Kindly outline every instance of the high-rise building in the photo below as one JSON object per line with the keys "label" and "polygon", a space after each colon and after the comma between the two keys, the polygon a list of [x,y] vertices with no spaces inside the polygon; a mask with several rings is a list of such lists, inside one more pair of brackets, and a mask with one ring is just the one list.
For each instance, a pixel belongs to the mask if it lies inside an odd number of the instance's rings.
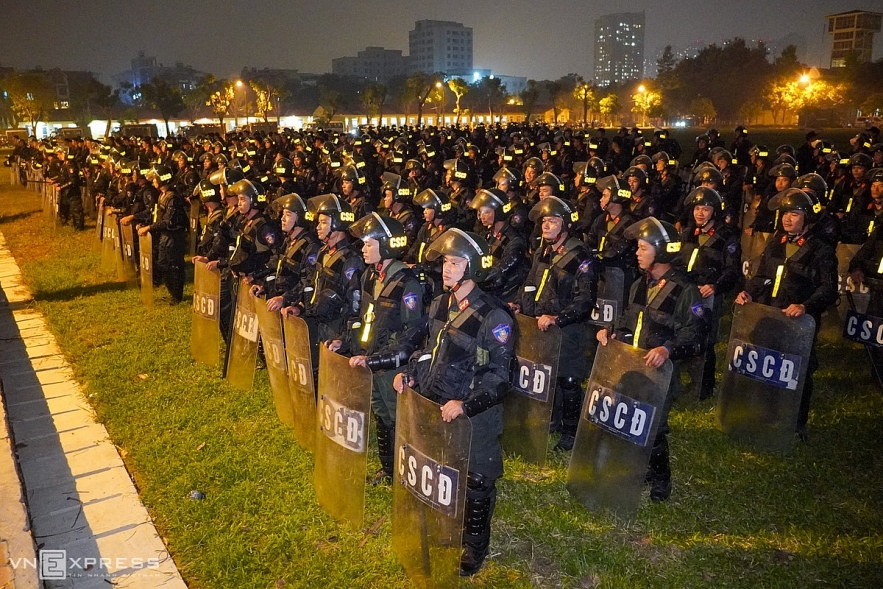
{"label": "high-rise building", "polygon": [[450,76],[462,76],[471,74],[473,66],[473,31],[471,27],[466,27],[461,23],[446,21],[422,20],[416,22],[414,30],[409,32],[409,56],[411,73],[423,72],[428,74],[442,72]]}
{"label": "high-rise building", "polygon": [[623,13],[604,15],[595,21],[595,54],[594,77],[595,83],[601,86],[606,86],[628,80],[636,80],[642,78],[644,65],[645,12],[636,13]]}
{"label": "high-rise building", "polygon": [[874,33],[881,31],[881,13],[855,10],[826,16],[828,23],[828,32],[833,38],[830,62],[831,67],[845,67],[847,55],[854,52],[859,62],[870,62],[872,58]]}
{"label": "high-rise building", "polygon": [[367,79],[380,82],[385,82],[394,77],[408,73],[408,57],[403,55],[401,50],[385,49],[381,47],[366,47],[365,51],[359,51],[357,56],[336,58],[332,60],[332,73],[337,75],[354,77]]}

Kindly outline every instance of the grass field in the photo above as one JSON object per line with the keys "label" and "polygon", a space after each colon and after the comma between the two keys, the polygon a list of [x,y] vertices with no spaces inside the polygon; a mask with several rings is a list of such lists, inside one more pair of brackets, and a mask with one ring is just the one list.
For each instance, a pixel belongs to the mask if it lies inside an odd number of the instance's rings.
{"label": "grass field", "polygon": [[[0,187],[0,227],[35,296],[34,307],[44,313],[98,414],[121,453],[160,532],[190,587],[219,589],[298,587],[411,587],[390,548],[390,488],[368,488],[364,528],[341,527],[318,507],[312,485],[312,460],[275,416],[265,371],[259,373],[252,394],[231,390],[216,371],[192,362],[189,356],[190,307],[160,303],[150,312],[141,306],[139,293],[102,270],[93,232],[48,228],[35,193]],[[565,491],[566,457],[554,454],[543,470],[507,458],[493,530],[492,555],[482,572],[462,586],[495,588],[688,587],[836,587],[875,588],[883,585],[883,462],[880,441],[883,436],[883,397],[871,382],[865,351],[839,341],[822,341],[808,445],[800,443],[791,456],[767,455],[731,443],[717,428],[712,401],[676,405],[671,417],[674,489],[671,501],[660,505],[644,502],[634,520],[623,523],[608,513],[589,513]],[[188,499],[191,489],[206,493],[203,502]],[[369,471],[378,464],[372,453]]]}

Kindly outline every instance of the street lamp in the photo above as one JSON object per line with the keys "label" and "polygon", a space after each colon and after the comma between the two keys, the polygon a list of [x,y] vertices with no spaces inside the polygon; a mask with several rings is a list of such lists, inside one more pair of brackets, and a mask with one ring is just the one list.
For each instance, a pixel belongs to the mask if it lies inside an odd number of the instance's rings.
{"label": "street lamp", "polygon": [[[239,106],[238,100],[235,94],[234,95],[235,121],[237,130],[239,126],[238,121],[240,109],[240,104]],[[244,85],[242,80],[236,80],[234,85],[237,90],[241,89]]]}
{"label": "street lamp", "polygon": [[647,126],[645,125],[646,103],[646,96],[645,98],[646,88],[642,83],[638,88],[638,95],[636,96],[639,106],[642,117],[641,122],[642,127]]}

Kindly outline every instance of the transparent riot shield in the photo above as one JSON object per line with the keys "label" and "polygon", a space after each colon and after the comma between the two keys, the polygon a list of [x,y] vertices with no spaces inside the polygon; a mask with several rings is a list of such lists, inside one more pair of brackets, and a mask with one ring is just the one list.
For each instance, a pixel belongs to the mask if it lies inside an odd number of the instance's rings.
{"label": "transparent riot shield", "polygon": [[868,355],[874,375],[879,386],[883,388],[883,346],[883,317],[877,317],[872,315],[856,312],[851,294],[847,292],[847,298],[852,308],[847,313],[843,331],[843,338],[863,345]]}
{"label": "transparent riot shield", "polygon": [[736,307],[733,319],[727,354],[727,368],[724,373],[718,406],[718,420],[723,431],[732,437],[763,450],[786,452],[791,449],[798,418],[798,413],[815,327],[815,319],[805,314],[796,318],[787,318],[780,309],[754,303]]}
{"label": "transparent riot shield", "polygon": [[617,320],[622,312],[622,306],[625,299],[625,276],[620,268],[614,268],[608,265],[601,274],[601,278],[598,281],[598,295],[595,299],[595,305],[589,323],[602,326],[608,326]]}
{"label": "transparent riot shield", "polygon": [[189,217],[189,234],[188,251],[190,256],[194,256],[196,253],[196,247],[198,242],[200,225],[200,216],[201,202],[196,196],[191,197]]}
{"label": "transparent riot shield", "polygon": [[129,225],[120,225],[120,238],[122,243],[121,254],[117,262],[117,274],[119,279],[131,282],[136,281],[137,271],[137,264],[135,242],[134,237],[135,233],[131,224]]}
{"label": "transparent riot shield", "polygon": [[423,589],[454,588],[458,586],[460,556],[462,552],[461,541],[472,430],[471,422],[464,415],[447,424],[441,418],[439,405],[407,388],[398,398],[395,453],[395,468],[393,476],[392,543],[394,552],[414,585]]}
{"label": "transparent riot shield", "polygon": [[772,233],[754,232],[750,235],[743,232],[741,237],[742,257],[742,272],[746,279],[751,278],[757,271],[760,262],[760,258]]}
{"label": "transparent riot shield", "polygon": [[518,367],[510,392],[504,399],[504,429],[501,441],[503,450],[519,456],[529,463],[544,467],[549,436],[549,426],[553,407],[561,338],[560,329],[554,326],[544,332],[537,328],[537,318],[517,314],[519,336],[515,351]]}
{"label": "transparent riot shield", "polygon": [[288,364],[288,381],[293,417],[293,431],[295,438],[301,447],[309,451],[314,451],[314,444],[316,428],[316,400],[311,359],[309,332],[306,322],[302,318],[289,316],[283,319],[286,355]]}
{"label": "transparent riot shield", "polygon": [[842,334],[850,306],[846,299],[848,292],[851,296],[853,306],[857,312],[862,313],[866,311],[870,296],[869,288],[864,284],[855,284],[849,274],[849,263],[862,246],[855,244],[837,244],[836,255],[838,262],[838,286],[839,298],[837,302],[826,310],[822,317],[821,331],[824,336],[830,338],[837,338]]}
{"label": "transparent riot shield", "polygon": [[104,228],[105,210],[106,210],[103,204],[98,210],[96,218],[96,233],[97,241],[99,250],[104,237]]}
{"label": "transparent riot shield", "polygon": [[287,364],[283,336],[282,318],[279,312],[272,312],[267,309],[265,300],[257,297],[254,302],[267,369],[277,415],[286,426],[293,428],[294,424],[293,410],[288,382]]}
{"label": "transparent riot shield", "polygon": [[320,345],[319,354],[319,366],[317,416],[317,429],[315,435],[315,453],[314,486],[319,503],[334,519],[359,526],[362,522],[364,511],[370,402],[372,387],[371,371],[364,367],[350,367],[348,359]]}
{"label": "transparent riot shield", "polygon": [[107,207],[104,211],[103,220],[101,224],[103,232],[102,241],[102,268],[105,270],[114,270],[116,267],[116,258],[117,254],[115,246],[118,222],[116,216],[111,213]]}
{"label": "transparent riot shield", "polygon": [[755,188],[752,186],[742,191],[743,193],[742,208],[740,212],[741,217],[739,227],[746,228],[750,227],[753,223],[756,217],[757,210],[756,206],[760,203],[755,203],[756,193]]}
{"label": "transparent riot shield", "polygon": [[673,370],[671,362],[667,361],[658,369],[646,366],[644,356],[647,351],[611,339],[606,347],[599,345],[590,379],[568,470],[566,485],[570,493],[589,510],[610,509],[622,517],[629,517],[637,511],[639,505],[650,455]]}
{"label": "transparent riot shield", "polygon": [[143,305],[148,308],[153,308],[154,302],[153,267],[153,254],[152,237],[149,232],[139,236],[139,251],[141,291],[142,301]]}
{"label": "transparent riot shield", "polygon": [[217,270],[213,271],[206,270],[206,262],[195,263],[191,337],[191,354],[194,360],[214,367],[220,366],[220,274]]}
{"label": "transparent riot shield", "polygon": [[227,363],[226,378],[233,387],[245,391],[252,391],[258,351],[259,326],[255,310],[255,299],[250,292],[250,286],[243,279],[239,284]]}

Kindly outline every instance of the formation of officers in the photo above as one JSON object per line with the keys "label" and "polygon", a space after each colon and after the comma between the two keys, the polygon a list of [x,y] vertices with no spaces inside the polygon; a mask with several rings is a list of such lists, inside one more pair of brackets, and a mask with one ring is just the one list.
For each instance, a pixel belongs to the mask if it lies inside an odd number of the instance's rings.
{"label": "formation of officers", "polygon": [[[701,398],[711,397],[715,386],[715,344],[726,297],[778,306],[789,318],[808,313],[816,319],[838,298],[836,244],[865,244],[849,266],[854,280],[872,288],[870,314],[883,317],[883,148],[876,130],[859,135],[844,152],[810,132],[800,147],[752,145],[745,127],[736,127],[729,149],[714,130],[699,136],[691,157],[662,129],[652,133],[623,129],[610,138],[602,128],[590,132],[515,124],[504,127],[401,129],[370,129],[358,136],[289,132],[266,135],[243,133],[197,140],[116,139],[102,144],[75,141],[56,150],[20,145],[19,157],[37,159],[63,190],[62,216],[82,228],[82,208],[64,192],[85,181],[101,206],[114,208],[122,220],[159,238],[155,269],[176,302],[182,298],[189,201],[203,209],[194,259],[222,273],[221,328],[229,341],[235,281],[246,280],[272,311],[304,318],[309,328],[315,369],[319,345],[325,345],[374,372],[373,406],[381,467],[374,480],[391,479],[397,396],[405,384],[438,403],[445,421],[467,414],[473,425],[460,574],[475,574],[487,554],[498,479],[501,475],[502,399],[510,387],[517,313],[535,318],[538,329],[560,328],[562,339],[552,430],[560,434],[556,450],[573,449],[593,349],[614,337],[645,350],[648,367],[704,356]],[[652,501],[665,501],[671,493],[667,416],[680,380],[675,376],[670,387],[646,476]],[[772,233],[750,279],[743,278],[741,236]],[[819,365],[813,347],[797,430],[805,440],[813,371]],[[596,312],[600,287],[621,311],[613,323]]]}

